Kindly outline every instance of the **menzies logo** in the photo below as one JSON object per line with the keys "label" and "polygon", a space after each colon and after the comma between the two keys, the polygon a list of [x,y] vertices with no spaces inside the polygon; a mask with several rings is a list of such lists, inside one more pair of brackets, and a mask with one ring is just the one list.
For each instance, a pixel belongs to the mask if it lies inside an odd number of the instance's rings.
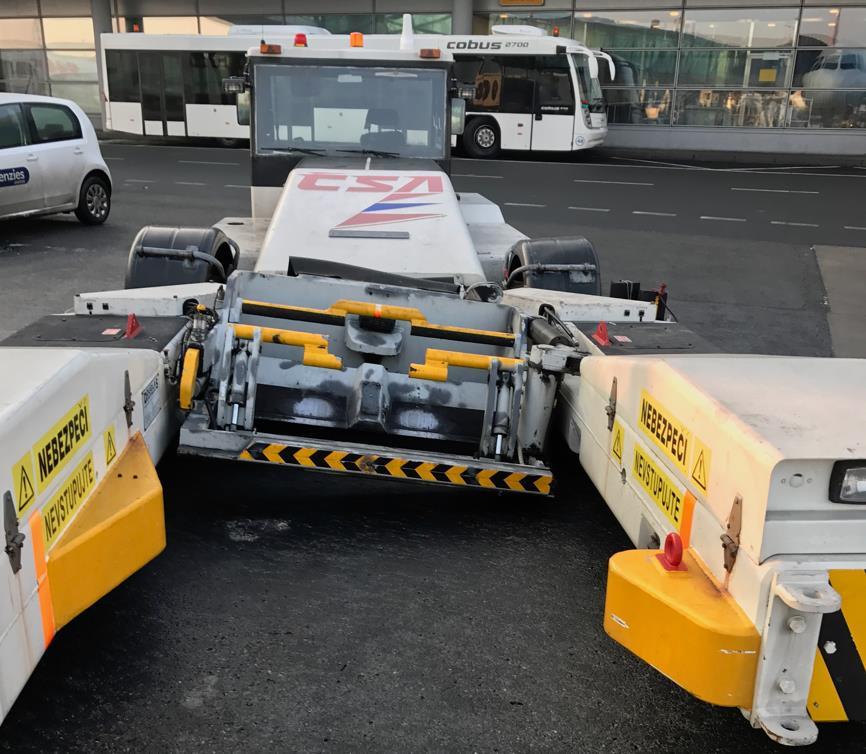
{"label": "menzies logo", "polygon": [[440,175],[403,176],[385,175],[350,175],[330,173],[304,173],[297,187],[302,190],[323,191],[344,191],[348,193],[365,192],[381,192],[385,194],[356,214],[339,223],[335,228],[355,228],[443,217],[442,213],[428,210],[417,211],[421,208],[437,207],[439,202],[432,200],[443,193],[443,183]]}
{"label": "menzies logo", "polygon": [[28,169],[24,167],[15,167],[13,168],[4,168],[0,169],[0,187],[23,185],[29,182],[30,175]]}

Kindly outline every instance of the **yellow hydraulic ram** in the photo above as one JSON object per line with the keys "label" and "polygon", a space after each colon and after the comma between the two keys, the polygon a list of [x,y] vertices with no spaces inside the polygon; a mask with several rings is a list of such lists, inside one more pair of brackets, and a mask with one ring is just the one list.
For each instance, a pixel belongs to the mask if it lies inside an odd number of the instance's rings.
{"label": "yellow hydraulic ram", "polygon": [[421,364],[414,363],[410,364],[409,377],[443,382],[448,380],[448,367],[452,366],[484,370],[488,370],[494,360],[499,362],[500,369],[514,371],[523,360],[516,358],[475,354],[435,349],[426,349],[425,362]]}
{"label": "yellow hydraulic ram", "polygon": [[334,369],[342,369],[342,361],[340,357],[328,353],[328,339],[323,335],[305,332],[266,327],[257,327],[252,325],[232,324],[235,336],[243,340],[252,340],[256,329],[260,329],[262,341],[266,342],[303,348],[303,365]]}

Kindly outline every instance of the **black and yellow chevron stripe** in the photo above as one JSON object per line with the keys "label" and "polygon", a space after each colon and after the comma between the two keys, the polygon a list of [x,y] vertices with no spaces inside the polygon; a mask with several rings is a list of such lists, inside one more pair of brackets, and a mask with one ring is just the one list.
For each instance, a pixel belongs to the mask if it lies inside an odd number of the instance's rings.
{"label": "black and yellow chevron stripe", "polygon": [[531,473],[478,466],[460,465],[411,459],[375,454],[361,454],[349,451],[272,443],[254,442],[239,454],[239,460],[265,462],[334,471],[339,471],[454,485],[548,495],[551,490],[552,476],[549,472]]}
{"label": "black and yellow chevron stripe", "polygon": [[808,703],[810,715],[817,722],[827,721],[866,720],[866,570],[839,570],[830,572],[830,583],[842,597],[842,610],[823,615]]}

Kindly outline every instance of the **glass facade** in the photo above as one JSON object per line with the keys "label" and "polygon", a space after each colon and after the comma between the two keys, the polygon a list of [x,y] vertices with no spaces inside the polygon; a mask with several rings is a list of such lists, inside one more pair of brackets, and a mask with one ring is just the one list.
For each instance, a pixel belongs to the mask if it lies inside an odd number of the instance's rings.
{"label": "glass facade", "polygon": [[659,4],[658,9],[613,10],[581,9],[581,0],[576,0],[573,11],[530,11],[475,13],[473,33],[484,34],[497,24],[527,24],[568,37],[612,54],[618,70],[612,82],[602,64],[600,74],[608,106],[610,124],[705,127],[846,129],[864,128],[866,117],[866,7],[833,6],[804,8],[793,2],[790,7],[690,8],[686,3]]}
{"label": "glass facade", "polygon": [[[603,64],[600,72],[611,124],[667,127],[841,129],[866,128],[866,5],[802,7],[802,3],[781,1],[781,7],[692,8],[687,0],[659,2],[657,8],[598,10],[603,0],[575,0],[568,9],[504,7],[474,14],[472,33],[484,34],[497,24],[531,25],[609,52],[617,63],[617,76],[611,81]],[[91,17],[3,17],[4,4],[0,1],[0,90],[69,96],[92,114],[100,113],[95,47]],[[274,4],[285,12],[261,13],[204,14],[206,3],[184,3],[183,15],[114,16],[114,30],[155,34],[226,34],[232,24],[299,24],[321,26],[333,32],[397,33],[403,24],[401,12],[375,12],[328,13],[327,0],[322,0],[322,13],[291,14],[289,2]],[[451,33],[451,13],[426,11],[421,0],[417,0],[420,12],[413,13],[416,31],[424,33]],[[205,68],[193,72],[208,83],[224,65],[210,60]],[[153,13],[171,12],[165,3],[153,4]],[[144,0],[137,6],[146,14],[150,4]]]}

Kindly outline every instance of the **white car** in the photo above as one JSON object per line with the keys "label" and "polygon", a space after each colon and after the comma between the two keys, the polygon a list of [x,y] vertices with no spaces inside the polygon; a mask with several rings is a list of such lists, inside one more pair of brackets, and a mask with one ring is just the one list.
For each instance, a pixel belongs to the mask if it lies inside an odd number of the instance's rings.
{"label": "white car", "polygon": [[110,172],[101,154],[95,131],[89,119],[77,104],[69,100],[27,94],[0,94],[0,218],[74,211],[79,220],[86,224],[102,224],[110,213],[112,187]]}

